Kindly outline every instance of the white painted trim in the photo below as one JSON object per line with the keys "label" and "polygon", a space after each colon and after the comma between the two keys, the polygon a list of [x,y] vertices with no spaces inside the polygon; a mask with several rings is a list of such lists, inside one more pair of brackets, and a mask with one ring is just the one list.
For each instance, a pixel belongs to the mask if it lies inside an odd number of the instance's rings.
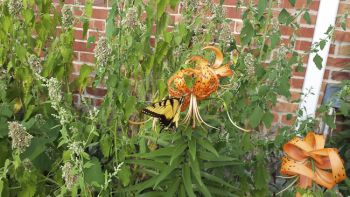
{"label": "white painted trim", "polygon": [[[304,111],[303,115],[301,118],[302,121],[308,117],[315,117],[315,114],[322,84],[325,68],[329,52],[330,44],[331,41],[328,41],[323,50],[317,53],[323,58],[322,67],[319,71],[312,59],[315,57],[315,52],[309,55],[308,63],[303,86],[302,90],[303,94],[301,98],[301,102],[298,108]],[[334,27],[336,19],[339,4],[339,0],[321,0],[320,2],[315,29],[313,37],[313,43],[318,42],[322,39],[326,38],[325,32],[326,32],[330,25]],[[306,95],[310,89],[313,94]]]}

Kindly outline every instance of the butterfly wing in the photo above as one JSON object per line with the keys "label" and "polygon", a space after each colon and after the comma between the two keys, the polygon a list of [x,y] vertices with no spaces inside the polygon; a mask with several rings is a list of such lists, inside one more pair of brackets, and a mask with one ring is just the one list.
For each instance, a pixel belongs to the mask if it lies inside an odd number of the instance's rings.
{"label": "butterfly wing", "polygon": [[160,120],[160,124],[162,127],[162,129],[166,127],[177,127],[179,118],[180,116],[180,110],[182,102],[182,97],[181,99],[177,98],[169,98],[155,103],[143,109],[142,112],[146,114],[159,119]]}

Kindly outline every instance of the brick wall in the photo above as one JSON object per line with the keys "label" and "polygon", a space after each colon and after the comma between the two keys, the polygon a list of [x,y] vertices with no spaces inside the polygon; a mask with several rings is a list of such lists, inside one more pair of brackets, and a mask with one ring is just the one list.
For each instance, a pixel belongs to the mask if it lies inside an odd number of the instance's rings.
{"label": "brick wall", "polygon": [[[346,31],[344,31],[337,25],[334,39],[331,46],[324,77],[319,101],[321,102],[324,90],[327,83],[338,83],[342,80],[346,79],[350,79],[350,72],[342,70],[350,64],[350,16],[348,16],[346,26]],[[301,16],[297,19],[301,27],[298,33],[298,37],[295,49],[301,53],[310,50],[317,14],[319,4],[320,0],[313,0],[310,7],[311,24],[308,24]],[[76,40],[74,46],[75,55],[74,62],[74,72],[77,73],[81,65],[85,63],[90,64],[94,64],[94,59],[93,50],[95,46],[93,43],[90,48],[85,47],[87,42],[82,36],[82,24],[79,22],[75,24],[75,36]],[[90,22],[90,28],[86,37],[95,36],[98,41],[98,36],[104,33],[106,25],[105,20],[107,17],[110,4],[109,0],[94,0],[92,18]],[[243,8],[236,9],[237,0],[224,0],[224,6],[227,14],[227,18],[231,19],[232,23],[232,31],[235,35],[239,35],[242,25],[241,15],[243,12]],[[298,104],[292,103],[281,98],[274,109],[275,122],[281,124],[290,124],[292,120],[287,120],[287,114],[293,113],[298,108]],[[305,72],[293,72],[293,76],[290,81],[291,87],[292,101],[300,98],[301,89],[304,81]],[[290,13],[305,6],[307,0],[297,0],[294,8],[289,4],[288,0],[279,0],[277,11],[285,7]],[[95,90],[88,88],[84,94],[87,97],[91,97],[94,104],[98,105],[102,102],[105,91],[100,89]],[[65,4],[72,4],[74,7],[74,13],[77,17],[81,15],[84,3],[84,0],[67,0]],[[338,12],[338,16],[350,11],[350,0],[341,0]],[[169,11],[171,18],[175,21],[181,18],[180,10],[179,6],[177,9]],[[287,28],[282,29],[283,37],[287,43],[291,30]],[[308,60],[306,56],[304,63],[305,67]],[[76,102],[80,102],[76,96]]]}

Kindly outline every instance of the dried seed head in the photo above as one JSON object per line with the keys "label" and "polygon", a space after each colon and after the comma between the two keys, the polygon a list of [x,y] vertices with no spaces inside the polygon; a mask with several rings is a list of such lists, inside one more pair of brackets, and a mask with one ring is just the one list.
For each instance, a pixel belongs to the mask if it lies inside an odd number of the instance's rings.
{"label": "dried seed head", "polygon": [[350,84],[347,84],[343,86],[339,94],[340,95],[340,99],[341,98],[347,102],[350,102]]}
{"label": "dried seed head", "polygon": [[104,66],[105,66],[110,58],[111,53],[112,55],[112,50],[109,45],[106,37],[100,37],[100,38],[94,51],[95,55],[95,57],[97,60],[97,64]]}
{"label": "dried seed head", "polygon": [[9,137],[13,138],[12,139],[12,149],[18,149],[21,153],[24,152],[27,147],[29,147],[31,140],[34,137],[28,133],[23,125],[15,121],[11,122],[8,122],[9,126],[8,125],[9,131]]}
{"label": "dried seed head", "polygon": [[83,151],[84,153],[84,150],[82,146],[82,143],[78,141],[74,141],[74,142],[68,145],[69,150],[71,150],[73,154],[78,155],[80,155]]}
{"label": "dried seed head", "polygon": [[288,52],[288,48],[285,46],[283,45],[279,48],[278,53],[278,58],[283,59],[284,59]]}
{"label": "dried seed head", "polygon": [[28,57],[28,62],[31,68],[35,73],[40,74],[42,69],[42,67],[40,57],[39,59],[36,55],[32,54]]}
{"label": "dried seed head", "polygon": [[74,19],[73,13],[72,11],[72,7],[69,5],[65,4],[62,9],[61,11],[62,15],[62,27],[65,29],[71,29],[73,27]]}
{"label": "dried seed head", "polygon": [[65,183],[66,186],[68,190],[71,190],[75,183],[76,183],[77,179],[77,175],[74,171],[73,166],[70,162],[66,162],[62,167],[62,178],[64,179]]}
{"label": "dried seed head", "polygon": [[254,56],[250,53],[246,54],[246,55],[244,59],[244,62],[246,66],[247,72],[249,76],[253,76],[255,73],[255,60]]}
{"label": "dried seed head", "polygon": [[9,13],[12,15],[19,15],[23,7],[23,3],[22,0],[9,0],[8,5]]}
{"label": "dried seed head", "polygon": [[60,101],[61,103],[62,98],[61,91],[61,85],[59,81],[55,78],[54,79],[53,77],[48,80],[47,79],[47,84],[45,86],[49,87],[48,88],[49,97],[52,103],[52,105],[57,111]]}

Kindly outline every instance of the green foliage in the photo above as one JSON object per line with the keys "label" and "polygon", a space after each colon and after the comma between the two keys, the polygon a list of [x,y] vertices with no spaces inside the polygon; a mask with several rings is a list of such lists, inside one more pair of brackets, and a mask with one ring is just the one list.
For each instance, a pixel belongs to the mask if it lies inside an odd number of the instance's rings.
{"label": "green foliage", "polygon": [[[196,1],[181,1],[182,20],[174,24],[167,10],[178,8],[180,1],[176,0],[123,1],[113,0],[106,23],[106,34],[97,41],[95,37],[87,37],[87,46],[97,42],[95,49],[96,66],[81,65],[79,77],[69,82],[73,57],[73,17],[71,8],[61,2],[62,16],[52,7],[52,1],[25,1],[19,13],[12,7],[16,0],[6,0],[0,7],[0,92],[0,194],[10,194],[16,196],[162,196],[271,196],[283,188],[282,184],[274,182],[282,145],[294,135],[303,134],[315,126],[315,120],[311,119],[300,123],[298,133],[292,131],[298,123],[274,132],[265,132],[271,127],[274,117],[271,110],[279,97],[290,98],[289,81],[294,67],[301,67],[303,59],[294,49],[296,34],[291,35],[290,43],[282,44],[280,26],[285,25],[297,30],[298,26],[295,20],[301,13],[307,22],[310,17],[306,8],[293,15],[283,8],[275,18],[272,11],[276,1],[268,0],[259,0],[256,5],[249,3],[243,14],[243,27],[240,36],[234,37],[230,28],[232,21],[226,19],[222,0],[218,5],[209,1],[205,4],[200,4]],[[160,133],[158,126],[153,130],[151,121],[140,124],[132,123],[147,119],[139,111],[151,102],[167,97],[167,79],[178,70],[192,66],[184,63],[192,55],[201,55],[213,62],[213,57],[201,49],[208,45],[216,45],[223,51],[225,60],[235,72],[233,77],[223,78],[217,94],[199,102],[199,110],[204,120],[220,130],[216,130],[202,125],[193,128],[180,122],[180,126],[175,132],[167,131]],[[17,121],[32,138],[23,152],[15,146],[9,132],[8,121]],[[97,108],[82,94],[88,86],[108,88],[103,103]],[[85,4],[83,15],[79,17],[83,25],[83,35],[85,39],[94,2],[89,0]],[[80,106],[73,106],[73,96],[81,101]],[[316,47],[322,50],[326,42],[321,40]],[[57,26],[61,26],[62,32],[56,36]],[[252,131],[247,134],[240,127]],[[296,192],[289,189],[285,194]],[[171,23],[172,31],[167,29]],[[292,6],[296,1],[290,0]]]}

